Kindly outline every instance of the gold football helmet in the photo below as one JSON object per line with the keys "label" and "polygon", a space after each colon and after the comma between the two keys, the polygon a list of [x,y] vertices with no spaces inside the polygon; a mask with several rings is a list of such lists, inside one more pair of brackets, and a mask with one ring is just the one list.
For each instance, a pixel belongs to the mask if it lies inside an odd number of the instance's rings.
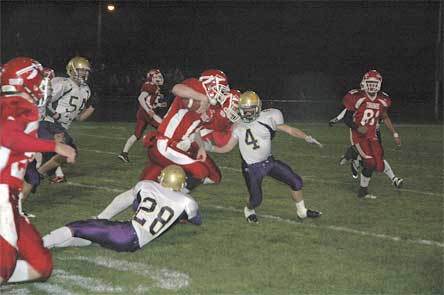
{"label": "gold football helmet", "polygon": [[173,189],[175,191],[181,191],[185,185],[186,179],[186,175],[184,171],[180,166],[174,165],[169,165],[162,170],[159,179],[160,184],[164,187]]}
{"label": "gold football helmet", "polygon": [[242,120],[243,121],[247,123],[250,122],[254,121],[259,115],[261,111],[261,100],[259,96],[253,91],[247,91],[243,93],[242,93],[239,98],[239,113]]}
{"label": "gold football helmet", "polygon": [[66,67],[67,75],[68,73],[69,77],[75,81],[80,84],[84,84],[88,80],[89,74],[91,70],[91,66],[88,60],[85,58],[78,56],[71,58]]}

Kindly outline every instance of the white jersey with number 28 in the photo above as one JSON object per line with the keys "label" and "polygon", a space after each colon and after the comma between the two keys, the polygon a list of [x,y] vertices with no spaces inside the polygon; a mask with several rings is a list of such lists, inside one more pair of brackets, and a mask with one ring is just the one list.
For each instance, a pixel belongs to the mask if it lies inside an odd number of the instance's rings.
{"label": "white jersey with number 28", "polygon": [[187,219],[191,219],[197,215],[198,209],[198,203],[189,195],[166,188],[153,181],[145,180],[137,183],[133,190],[134,198],[140,198],[140,203],[132,220],[132,224],[137,234],[139,242],[139,246],[142,247],[157,237],[167,229],[181,216],[184,211],[187,215]]}
{"label": "white jersey with number 28", "polygon": [[267,109],[262,111],[257,119],[248,123],[240,121],[235,124],[233,130],[233,136],[238,138],[241,155],[247,164],[252,164],[264,161],[271,155],[271,142],[278,125],[284,124],[283,116],[280,110],[276,109]]}

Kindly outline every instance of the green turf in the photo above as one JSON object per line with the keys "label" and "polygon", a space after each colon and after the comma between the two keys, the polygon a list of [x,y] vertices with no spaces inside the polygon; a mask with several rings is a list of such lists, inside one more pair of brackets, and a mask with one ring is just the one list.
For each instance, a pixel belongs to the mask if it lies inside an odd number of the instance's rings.
{"label": "green turf", "polygon": [[[260,224],[252,225],[245,222],[242,211],[247,193],[241,174],[238,150],[225,155],[212,155],[221,168],[224,177],[220,185],[200,186],[193,194],[200,206],[203,217],[203,226],[177,225],[159,238],[135,253],[118,253],[96,246],[53,250],[56,273],[46,284],[37,283],[1,288],[0,294],[48,294],[49,286],[62,288],[74,294],[107,293],[138,294],[443,294],[443,256],[444,252],[443,227],[443,127],[436,125],[398,126],[403,141],[402,150],[396,149],[388,131],[383,129],[385,154],[396,174],[406,179],[402,190],[396,190],[385,175],[375,175],[370,184],[370,191],[379,197],[375,200],[357,200],[356,195],[358,183],[351,178],[348,166],[338,166],[338,160],[348,143],[348,131],[342,126],[330,128],[323,124],[295,124],[326,145],[323,150],[279,133],[272,144],[275,157],[286,162],[303,177],[306,206],[324,212],[320,219],[298,221],[288,187],[271,179],[264,181],[264,200],[258,211]],[[145,162],[145,154],[140,143],[136,143],[130,154],[131,163],[123,164],[116,157],[133,127],[133,123],[88,123],[73,125],[72,133],[80,149],[78,163],[64,169],[71,184],[42,185],[23,207],[38,216],[32,221],[43,235],[67,222],[94,216],[109,203],[117,193],[134,185]],[[164,268],[188,276],[189,285],[172,290],[161,285],[154,275]],[[139,271],[105,267],[96,264],[93,260],[105,258],[141,267]],[[80,286],[75,276],[90,278],[90,286]],[[91,289],[93,284],[110,286],[105,291]],[[130,212],[125,212],[117,218],[124,219],[130,216]]]}

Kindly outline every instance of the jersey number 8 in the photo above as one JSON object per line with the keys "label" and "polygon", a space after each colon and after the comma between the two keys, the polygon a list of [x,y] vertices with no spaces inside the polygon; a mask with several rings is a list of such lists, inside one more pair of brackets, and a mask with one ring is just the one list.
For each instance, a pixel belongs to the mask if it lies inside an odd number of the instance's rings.
{"label": "jersey number 8", "polygon": [[[153,235],[157,234],[174,216],[174,210],[167,206],[163,206],[149,227],[150,233]],[[154,211],[157,205],[157,203],[155,199],[149,197],[141,198],[140,191],[138,194],[138,198],[142,200],[141,203],[144,205],[140,205],[133,219],[142,226],[144,227],[146,220],[143,216],[147,213],[150,213]]]}

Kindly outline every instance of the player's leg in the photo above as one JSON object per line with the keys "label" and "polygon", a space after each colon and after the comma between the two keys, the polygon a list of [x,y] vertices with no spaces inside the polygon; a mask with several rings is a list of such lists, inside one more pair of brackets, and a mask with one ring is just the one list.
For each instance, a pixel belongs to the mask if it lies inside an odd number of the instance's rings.
{"label": "player's leg", "polygon": [[158,181],[158,179],[161,173],[161,171],[163,168],[163,166],[158,165],[154,163],[150,163],[149,165],[145,167],[139,177],[139,180],[149,180]]}
{"label": "player's leg", "polygon": [[134,134],[131,135],[127,140],[122,151],[117,157],[128,164],[129,160],[128,154],[131,148],[135,142],[139,140],[142,136],[144,131],[147,126],[148,122],[146,117],[145,112],[143,109],[139,108],[136,115],[136,124]]}
{"label": "player's leg", "polygon": [[53,267],[51,255],[48,249],[44,247],[40,235],[33,225],[23,216],[19,216],[17,222],[19,237],[17,242],[18,254],[20,258],[17,262],[17,266],[8,282],[21,282],[35,280],[45,280],[50,277]]}
{"label": "player's leg", "polygon": [[272,160],[272,167],[270,170],[269,175],[275,179],[284,183],[290,186],[292,198],[295,203],[296,208],[297,212],[297,216],[302,219],[308,217],[318,217],[323,213],[313,210],[307,209],[304,200],[302,190],[303,185],[303,181],[301,177],[291,169],[288,165],[281,161],[277,160]]}
{"label": "player's leg", "polygon": [[[17,259],[17,252],[16,248],[9,243],[0,233],[0,284],[7,282],[13,273],[16,265]],[[0,223],[0,232],[3,231],[2,225]]]}
{"label": "player's leg", "polygon": [[263,198],[262,189],[262,183],[263,177],[267,174],[268,170],[264,166],[260,165],[249,165],[242,161],[242,174],[244,178],[249,194],[249,198],[246,205],[244,209],[244,213],[245,217],[249,223],[257,223],[258,221],[256,213],[255,208],[259,207],[261,203]]}
{"label": "player's leg", "polygon": [[72,233],[73,237],[82,238],[101,245],[103,247],[117,251],[132,252],[137,250],[140,248],[138,238],[135,230],[130,221],[123,222],[111,221],[104,219],[91,219],[87,220],[73,222],[66,225]]}
{"label": "player's leg", "polygon": [[44,247],[50,249],[56,247],[79,247],[88,246],[92,244],[92,242],[88,240],[83,239],[74,237],[68,227],[64,226],[52,231],[46,235],[42,238]]}
{"label": "player's leg", "polygon": [[355,145],[360,155],[363,160],[363,169],[361,170],[360,181],[360,187],[358,193],[358,198],[373,199],[377,198],[373,195],[369,194],[368,189],[369,184],[374,170],[375,170],[376,164],[375,158],[373,157],[372,152],[370,141],[366,140],[362,140]]}
{"label": "player's leg", "polygon": [[390,165],[387,160],[384,160],[384,172],[391,181],[394,186],[399,189],[401,188],[404,181],[403,178],[397,177],[396,176],[393,171]]}

